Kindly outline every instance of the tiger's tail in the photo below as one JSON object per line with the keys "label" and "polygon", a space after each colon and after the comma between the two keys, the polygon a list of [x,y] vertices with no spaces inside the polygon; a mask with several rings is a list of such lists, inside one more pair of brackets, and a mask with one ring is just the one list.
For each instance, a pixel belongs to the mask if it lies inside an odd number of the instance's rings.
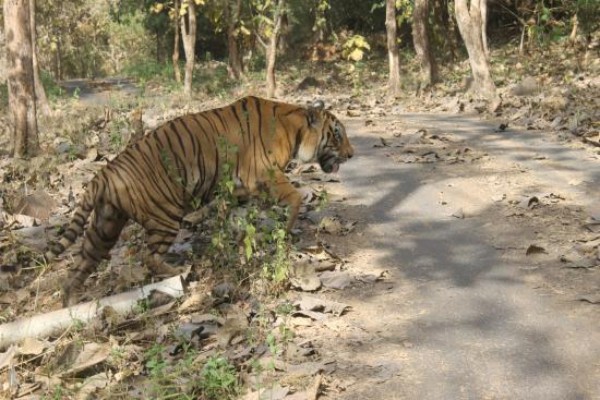
{"label": "tiger's tail", "polygon": [[94,208],[99,194],[101,194],[104,187],[102,178],[98,175],[89,183],[87,188],[81,199],[76,207],[72,218],[67,228],[56,242],[50,244],[48,249],[44,255],[46,260],[51,260],[61,254],[75,242],[77,238],[83,235],[85,224]]}

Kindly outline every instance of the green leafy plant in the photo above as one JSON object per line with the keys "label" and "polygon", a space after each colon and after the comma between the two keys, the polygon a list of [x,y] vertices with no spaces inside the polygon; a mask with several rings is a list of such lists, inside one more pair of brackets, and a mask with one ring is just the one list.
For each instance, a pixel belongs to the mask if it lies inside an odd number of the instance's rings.
{"label": "green leafy plant", "polygon": [[212,400],[231,399],[236,397],[240,390],[237,374],[234,366],[225,358],[221,356],[213,356],[207,360],[201,373],[201,380],[199,384],[199,388],[205,399]]}
{"label": "green leafy plant", "polygon": [[193,389],[193,385],[182,385],[182,382],[192,381],[192,377],[198,373],[197,369],[192,368],[192,362],[197,354],[186,346],[183,347],[184,357],[173,362],[166,358],[166,349],[164,345],[156,343],[144,353],[146,360],[145,364],[150,383],[146,394],[149,398],[160,399],[191,399],[196,398],[192,395]]}
{"label": "green leafy plant", "polygon": [[342,47],[343,49],[343,55],[346,59],[357,62],[362,60],[365,56],[366,52],[370,50],[370,46],[365,37],[361,35],[356,34],[348,38],[344,43]]}
{"label": "green leafy plant", "polygon": [[290,247],[285,226],[287,219],[287,210],[277,206],[273,197],[267,189],[246,202],[243,207],[239,207],[241,192],[246,198],[245,188],[241,187],[241,182],[233,176],[233,163],[229,161],[238,150],[236,146],[231,145],[223,139],[219,144],[221,154],[227,154],[221,168],[221,176],[217,184],[213,206],[216,217],[212,219],[212,229],[211,244],[208,253],[214,266],[235,273],[240,281],[258,273],[264,278],[273,283],[273,290],[282,287],[287,277],[289,267]]}
{"label": "green leafy plant", "polygon": [[55,80],[50,73],[44,70],[40,70],[40,78],[45,91],[47,96],[49,100],[56,100],[64,95],[64,90],[57,84]]}
{"label": "green leafy plant", "polygon": [[167,365],[162,355],[165,350],[164,346],[159,344],[155,344],[147,351],[145,355],[147,360],[146,363],[146,367],[148,371],[150,377],[154,379],[159,379],[163,377],[166,369]]}
{"label": "green leafy plant", "polygon": [[42,397],[43,399],[52,400],[59,400],[63,399],[68,396],[68,393],[66,389],[61,385],[56,385],[51,389],[51,393]]}

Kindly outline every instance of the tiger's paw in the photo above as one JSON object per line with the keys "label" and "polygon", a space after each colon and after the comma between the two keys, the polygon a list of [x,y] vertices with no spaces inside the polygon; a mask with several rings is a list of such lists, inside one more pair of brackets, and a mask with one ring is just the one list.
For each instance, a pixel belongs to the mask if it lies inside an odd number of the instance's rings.
{"label": "tiger's paw", "polygon": [[79,301],[79,297],[81,296],[74,295],[70,285],[63,285],[61,288],[61,294],[62,304],[63,308],[67,308],[76,305]]}
{"label": "tiger's paw", "polygon": [[187,267],[175,267],[169,264],[163,260],[161,256],[154,254],[156,255],[151,255],[146,258],[146,265],[155,277],[169,277],[181,274],[186,272]]}

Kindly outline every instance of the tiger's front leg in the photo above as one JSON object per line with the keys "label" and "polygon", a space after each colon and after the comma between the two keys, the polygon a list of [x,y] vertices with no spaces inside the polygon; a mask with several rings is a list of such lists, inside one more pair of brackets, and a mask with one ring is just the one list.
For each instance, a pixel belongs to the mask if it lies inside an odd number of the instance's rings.
{"label": "tiger's front leg", "polygon": [[266,182],[271,194],[282,204],[288,206],[289,212],[288,222],[286,228],[287,232],[290,233],[298,217],[300,208],[302,201],[302,197],[283,172],[277,171],[274,176]]}

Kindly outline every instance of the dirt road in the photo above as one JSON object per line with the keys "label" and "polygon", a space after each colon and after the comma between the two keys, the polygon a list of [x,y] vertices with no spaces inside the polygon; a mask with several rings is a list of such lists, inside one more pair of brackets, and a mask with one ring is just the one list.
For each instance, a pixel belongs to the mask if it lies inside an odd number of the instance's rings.
{"label": "dirt road", "polygon": [[341,182],[330,191],[348,199],[336,208],[342,218],[359,221],[356,230],[347,237],[332,238],[336,251],[348,258],[347,270],[356,274],[388,272],[386,281],[363,284],[337,293],[323,294],[350,304],[353,311],[334,321],[325,322],[318,341],[323,352],[337,360],[338,393],[329,392],[327,398],[346,399],[600,399],[600,306],[592,303],[600,296],[600,254],[573,250],[600,235],[584,228],[588,217],[600,218],[600,157],[596,149],[579,149],[571,143],[560,143],[555,136],[538,132],[495,131],[493,124],[462,116],[418,114],[397,116],[371,124],[357,118],[345,121],[358,155],[340,170]]}

